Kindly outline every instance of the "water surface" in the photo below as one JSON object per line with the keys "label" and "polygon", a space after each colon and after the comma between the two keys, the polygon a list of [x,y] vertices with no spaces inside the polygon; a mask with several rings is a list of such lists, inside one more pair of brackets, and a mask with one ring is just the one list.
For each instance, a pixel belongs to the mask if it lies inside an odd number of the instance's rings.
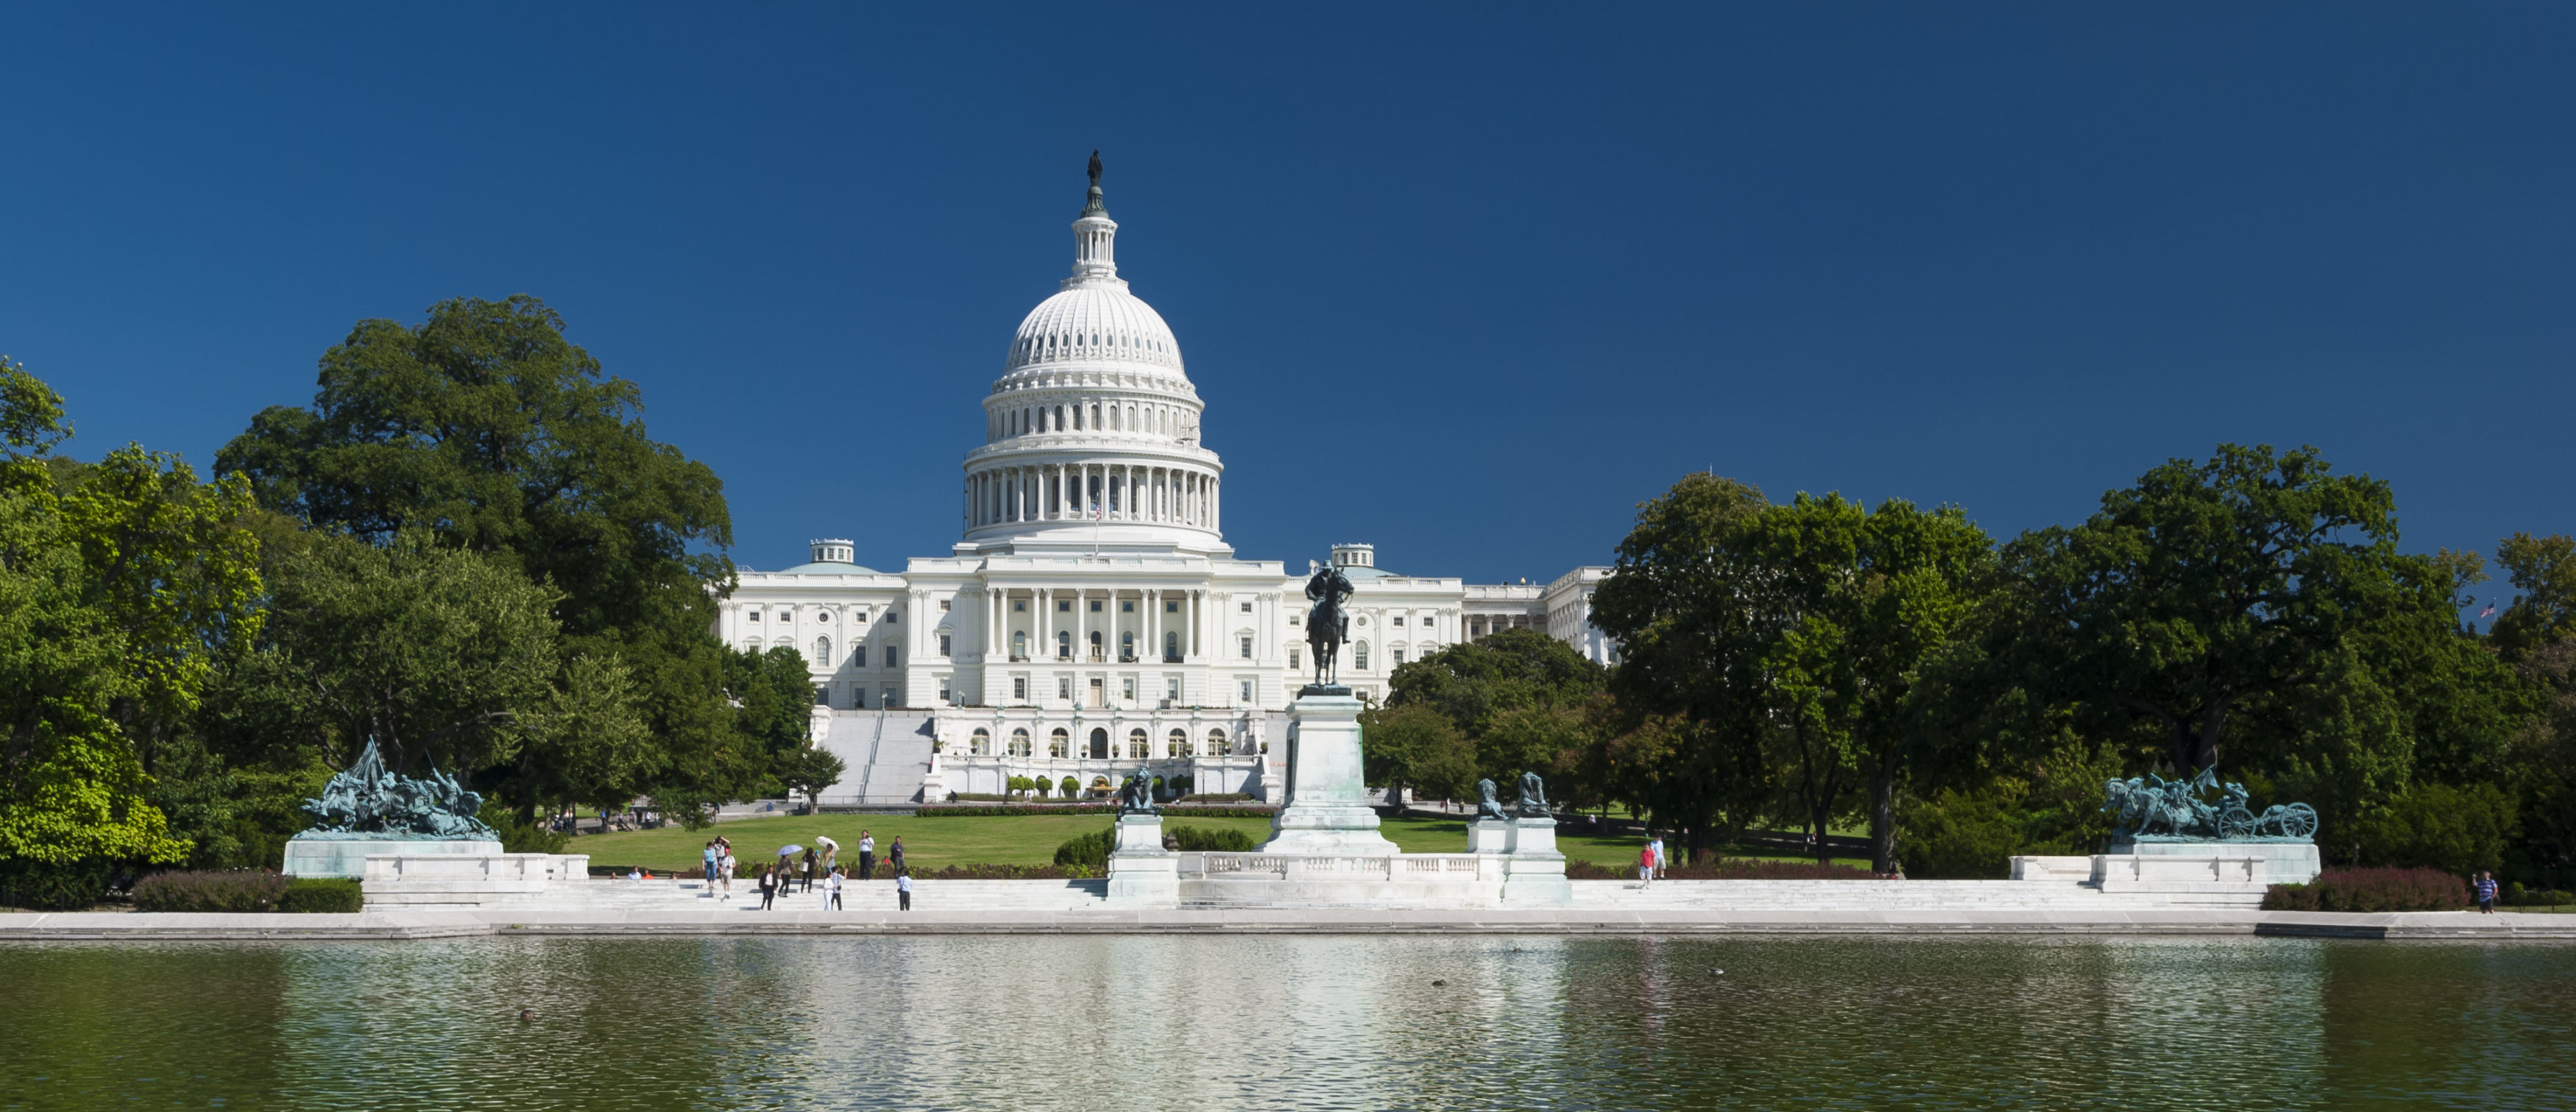
{"label": "water surface", "polygon": [[1021,937],[981,938],[482,939],[398,943],[0,946],[0,1108],[565,1109],[831,1108],[1196,1109],[1782,1108],[2279,1109],[2566,1107],[2576,1067],[2576,948],[2550,943],[2473,944],[2258,940],[1887,939],[1833,940],[1325,937]]}

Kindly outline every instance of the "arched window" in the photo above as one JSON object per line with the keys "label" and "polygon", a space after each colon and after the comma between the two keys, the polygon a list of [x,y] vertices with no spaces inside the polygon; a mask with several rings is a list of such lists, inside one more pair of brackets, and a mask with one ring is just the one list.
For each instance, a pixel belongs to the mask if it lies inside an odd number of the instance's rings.
{"label": "arched window", "polygon": [[1027,757],[1031,755],[1031,740],[1027,728],[1014,728],[1010,743],[1010,755],[1017,757]]}
{"label": "arched window", "polygon": [[831,663],[831,640],[827,637],[818,637],[814,643],[814,665],[821,667],[829,667]]}
{"label": "arched window", "polygon": [[1178,728],[1171,730],[1167,739],[1166,755],[1170,758],[1183,758],[1189,756],[1189,748],[1186,732]]}
{"label": "arched window", "polygon": [[990,735],[987,729],[979,727],[972,731],[970,742],[970,754],[976,756],[983,756],[989,753]]}
{"label": "arched window", "polygon": [[1207,734],[1205,754],[1209,756],[1222,756],[1228,753],[1227,737],[1224,730],[1220,728],[1211,728]]}
{"label": "arched window", "polygon": [[1120,656],[1122,660],[1131,661],[1135,660],[1135,633],[1131,631],[1123,631],[1120,636]]}
{"label": "arched window", "polygon": [[1057,635],[1058,649],[1057,656],[1062,659],[1070,659],[1072,655],[1072,635],[1070,631],[1058,630]]}
{"label": "arched window", "polygon": [[1166,631],[1163,652],[1166,663],[1179,663],[1182,658],[1178,633],[1174,631]]}
{"label": "arched window", "polygon": [[1097,629],[1089,632],[1088,636],[1091,659],[1095,661],[1102,659],[1103,641],[1103,633]]}
{"label": "arched window", "polygon": [[1050,757],[1060,759],[1070,757],[1069,736],[1068,731],[1061,726],[1052,730],[1050,736]]}
{"label": "arched window", "polygon": [[1368,644],[1364,641],[1353,643],[1353,665],[1355,670],[1366,671],[1369,667],[1369,651]]}
{"label": "arched window", "polygon": [[1131,729],[1128,739],[1128,755],[1130,759],[1142,760],[1150,758],[1148,736],[1144,728]]}
{"label": "arched window", "polygon": [[1109,736],[1105,728],[1095,728],[1090,732],[1088,754],[1090,759],[1104,760],[1110,758],[1109,745]]}
{"label": "arched window", "polygon": [[1016,660],[1025,660],[1027,656],[1027,647],[1028,633],[1024,630],[1020,630],[1013,633],[1011,656]]}

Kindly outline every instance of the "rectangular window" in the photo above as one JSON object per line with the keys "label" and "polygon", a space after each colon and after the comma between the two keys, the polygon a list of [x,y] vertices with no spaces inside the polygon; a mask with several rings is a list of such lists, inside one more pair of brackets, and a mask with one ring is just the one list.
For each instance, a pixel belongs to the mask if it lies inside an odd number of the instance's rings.
{"label": "rectangular window", "polygon": [[1175,601],[1167,601],[1165,605],[1165,613],[1170,614],[1175,614],[1179,613],[1179,603]]}
{"label": "rectangular window", "polygon": [[1027,608],[1027,600],[1013,600],[1013,612],[1026,612]]}
{"label": "rectangular window", "polygon": [[899,646],[888,645],[883,647],[883,667],[892,668],[899,666]]}
{"label": "rectangular window", "polygon": [[1179,676],[1167,677],[1166,698],[1177,702],[1181,697],[1181,680]]}
{"label": "rectangular window", "polygon": [[851,690],[851,705],[853,709],[866,709],[865,691],[864,687],[854,685]]}
{"label": "rectangular window", "polygon": [[1393,665],[1400,666],[1404,664],[1406,659],[1406,649],[1398,647],[1390,650],[1390,658]]}
{"label": "rectangular window", "polygon": [[1125,677],[1122,682],[1122,699],[1130,703],[1136,702],[1137,697],[1137,680],[1132,677]]}
{"label": "rectangular window", "polygon": [[952,656],[952,635],[942,633],[939,637],[940,654],[941,658],[948,658]]}
{"label": "rectangular window", "polygon": [[898,619],[897,612],[893,610],[885,612],[883,620],[889,624],[895,623]]}
{"label": "rectangular window", "polygon": [[814,701],[817,705],[829,706],[829,691],[828,686],[819,686],[815,688]]}
{"label": "rectangular window", "polygon": [[[949,612],[951,609],[951,600],[945,599],[939,600],[939,608],[941,612]],[[1398,624],[1401,624],[1400,619]]]}
{"label": "rectangular window", "polygon": [[1254,697],[1253,692],[1254,683],[1250,680],[1241,680],[1239,684],[1240,697],[1241,701],[1247,704],[1253,702]]}
{"label": "rectangular window", "polygon": [[1239,604],[1239,612],[1245,614],[1249,614],[1253,612],[1253,604],[1247,600]]}
{"label": "rectangular window", "polygon": [[1024,677],[1013,677],[1013,699],[1025,702],[1028,696],[1028,679]]}
{"label": "rectangular window", "polygon": [[1392,624],[1397,627],[1403,627],[1405,624],[1405,618],[1399,615],[1392,618]]}
{"label": "rectangular window", "polygon": [[1059,677],[1059,689],[1057,699],[1070,701],[1072,695],[1071,677]]}
{"label": "rectangular window", "polygon": [[952,702],[952,690],[950,678],[942,675],[939,679],[939,699],[944,704]]}
{"label": "rectangular window", "polygon": [[1135,610],[1135,603],[1131,600],[1122,600],[1121,605],[1121,613],[1133,613]]}
{"label": "rectangular window", "polygon": [[1070,600],[1059,600],[1057,609],[1059,613],[1070,613],[1072,608]]}
{"label": "rectangular window", "polygon": [[1098,677],[1094,677],[1089,680],[1090,705],[1094,707],[1102,707],[1106,705],[1106,690],[1105,679]]}
{"label": "rectangular window", "polygon": [[1249,637],[1239,638],[1240,656],[1244,659],[1253,659],[1253,640]]}
{"label": "rectangular window", "polygon": [[1292,647],[1288,652],[1287,664],[1292,671],[1300,668],[1301,651]]}
{"label": "rectangular window", "polygon": [[1102,601],[1098,600],[1090,600],[1089,605],[1089,611],[1092,613],[1100,613],[1103,609]]}
{"label": "rectangular window", "polygon": [[746,614],[748,621],[753,622],[759,622],[763,620],[763,616],[761,612],[753,611]]}

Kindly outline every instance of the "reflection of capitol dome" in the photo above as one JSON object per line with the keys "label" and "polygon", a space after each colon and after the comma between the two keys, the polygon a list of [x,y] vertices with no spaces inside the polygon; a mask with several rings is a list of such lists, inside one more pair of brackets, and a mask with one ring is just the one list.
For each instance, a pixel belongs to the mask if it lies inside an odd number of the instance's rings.
{"label": "reflection of capitol dome", "polygon": [[1118,225],[1108,216],[1096,181],[1076,222],[1077,251],[1072,276],[1026,316],[1014,336],[1002,375],[986,398],[987,441],[965,457],[967,547],[1080,545],[1122,549],[1221,550],[1218,499],[1222,464],[1198,444],[1202,404],[1187,378],[1174,334],[1152,307],[1130,293],[1115,269],[1114,242]]}

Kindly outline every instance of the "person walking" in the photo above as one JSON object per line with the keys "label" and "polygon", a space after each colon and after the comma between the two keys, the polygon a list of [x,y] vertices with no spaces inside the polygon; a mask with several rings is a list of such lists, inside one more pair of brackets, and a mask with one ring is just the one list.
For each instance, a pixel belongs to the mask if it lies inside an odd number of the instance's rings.
{"label": "person walking", "polygon": [[714,840],[708,840],[702,855],[702,885],[704,898],[715,898],[718,873],[717,850]]}
{"label": "person walking", "polygon": [[1655,861],[1654,876],[1660,879],[1666,875],[1668,858],[1664,841],[1659,833],[1653,835],[1648,845],[1649,850],[1653,853]]}
{"label": "person walking", "polygon": [[897,871],[896,880],[900,911],[910,911],[913,883],[908,873]]}
{"label": "person walking", "polygon": [[901,837],[894,837],[889,848],[887,860],[888,866],[899,875],[904,875],[906,871],[905,852]]}
{"label": "person walking", "polygon": [[771,910],[773,906],[772,902],[776,893],[776,885],[778,881],[777,871],[774,866],[763,870],[758,879],[758,887],[761,898],[761,910]]}
{"label": "person walking", "polygon": [[730,883],[736,871],[737,863],[733,855],[728,841],[720,837],[717,840],[717,866],[720,877],[721,891],[721,898],[730,898]]}
{"label": "person walking", "polygon": [[1642,886],[1651,884],[1657,861],[1655,850],[1651,844],[1642,848],[1638,862],[1638,873]]}
{"label": "person walking", "polygon": [[2490,872],[2481,872],[2474,885],[2477,906],[2482,914],[2494,914],[2498,887]]}
{"label": "person walking", "polygon": [[843,909],[842,894],[842,878],[840,870],[836,868],[826,874],[825,883],[827,902],[827,910],[839,910]]}
{"label": "person walking", "polygon": [[812,891],[818,870],[818,855],[814,849],[808,847],[801,860],[801,886],[800,891],[808,893]]}
{"label": "person walking", "polygon": [[863,829],[858,843],[859,861],[859,878],[863,881],[872,879],[875,843],[869,831]]}

